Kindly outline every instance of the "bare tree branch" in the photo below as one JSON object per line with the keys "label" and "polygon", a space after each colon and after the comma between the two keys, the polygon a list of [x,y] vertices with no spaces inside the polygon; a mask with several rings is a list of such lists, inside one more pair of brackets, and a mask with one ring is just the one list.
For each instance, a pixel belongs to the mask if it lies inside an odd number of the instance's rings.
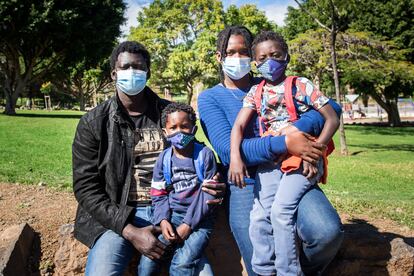
{"label": "bare tree branch", "polygon": [[324,10],[318,2],[317,0],[314,0],[315,5],[319,8],[319,12],[320,12],[324,15],[328,17],[330,17]]}
{"label": "bare tree branch", "polygon": [[339,11],[333,0],[330,0],[332,7],[333,5],[334,10],[339,18]]}
{"label": "bare tree branch", "polygon": [[300,9],[310,16],[313,19],[323,28],[330,32],[332,31],[331,29],[324,24],[317,18],[311,14],[308,10],[304,8],[302,4],[297,0],[294,1],[299,5]]}

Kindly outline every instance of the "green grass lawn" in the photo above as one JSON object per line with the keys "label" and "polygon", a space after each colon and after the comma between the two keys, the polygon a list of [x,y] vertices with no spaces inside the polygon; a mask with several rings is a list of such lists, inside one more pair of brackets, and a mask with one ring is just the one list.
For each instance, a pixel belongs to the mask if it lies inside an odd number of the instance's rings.
{"label": "green grass lawn", "polygon": [[37,184],[44,181],[48,186],[63,187],[67,188],[71,187],[71,146],[77,123],[83,112],[71,111],[17,111],[18,116],[7,116],[0,113],[0,182],[14,182],[30,184]]}
{"label": "green grass lawn", "polygon": [[[350,155],[346,157],[340,156],[337,152],[330,156],[328,184],[322,187],[330,199],[339,210],[350,214],[365,213],[373,217],[390,218],[402,224],[414,229],[414,128],[396,128],[361,126],[347,126],[346,131],[347,139]],[[0,182],[14,182],[32,184],[44,182],[49,186],[71,189],[71,145],[75,129],[82,112],[62,111],[49,112],[45,111],[18,111],[18,116],[7,116],[0,114]],[[339,138],[335,136],[336,144],[339,151]]]}
{"label": "green grass lawn", "polygon": [[335,135],[335,142],[338,149],[334,155],[329,158],[329,174],[328,184],[322,187],[339,210],[349,213],[366,213],[372,216],[390,218],[413,229],[414,227],[414,128],[397,128],[366,126],[346,126],[346,134],[350,155],[346,157],[338,155],[339,149],[339,136]]}

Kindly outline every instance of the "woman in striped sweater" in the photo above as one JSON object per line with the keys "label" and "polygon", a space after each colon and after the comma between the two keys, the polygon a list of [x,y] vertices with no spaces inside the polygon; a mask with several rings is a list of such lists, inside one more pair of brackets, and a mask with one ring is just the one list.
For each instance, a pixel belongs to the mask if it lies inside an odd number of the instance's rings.
{"label": "woman in striped sweater", "polygon": [[[230,138],[232,127],[239,111],[242,107],[242,100],[253,84],[257,84],[259,80],[253,77],[250,72],[252,34],[247,28],[240,26],[232,26],[226,28],[219,34],[217,44],[217,59],[220,65],[221,82],[215,86],[204,91],[198,98],[198,107],[200,119],[204,132],[217,153],[224,168],[223,173],[226,177],[230,159]],[[319,187],[316,185],[304,195],[299,204],[297,214],[297,222],[298,236],[302,242],[301,259],[302,269],[306,275],[317,274],[323,270],[335,255],[342,241],[343,233],[338,214]],[[311,162],[317,160],[322,154],[322,146],[309,140],[304,132],[316,136],[321,132],[324,122],[323,117],[316,111],[308,111],[293,125],[300,131],[284,136],[270,136],[259,138],[256,120],[250,121],[251,127],[247,127],[241,147],[241,153],[250,175],[254,177],[257,164],[271,162],[283,154],[289,153]],[[249,275],[255,275],[251,268],[252,246],[249,237],[249,217],[254,198],[253,189],[254,179],[245,179],[246,186],[243,190],[230,183],[228,184],[227,202],[230,228],[237,243]],[[333,108],[340,114],[340,108],[335,102],[329,101]]]}

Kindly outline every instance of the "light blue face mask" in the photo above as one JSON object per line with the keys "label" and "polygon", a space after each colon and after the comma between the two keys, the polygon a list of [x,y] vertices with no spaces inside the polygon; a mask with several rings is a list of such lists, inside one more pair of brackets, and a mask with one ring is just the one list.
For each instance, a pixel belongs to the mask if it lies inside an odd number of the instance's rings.
{"label": "light blue face mask", "polygon": [[222,67],[225,74],[229,77],[234,80],[238,80],[242,78],[251,71],[251,59],[249,58],[232,58],[226,57],[222,63]]}
{"label": "light blue face mask", "polygon": [[139,94],[145,87],[147,79],[147,72],[140,70],[133,69],[130,69],[126,70],[120,70],[116,72],[117,76],[116,85],[119,90],[128,95],[133,96]]}

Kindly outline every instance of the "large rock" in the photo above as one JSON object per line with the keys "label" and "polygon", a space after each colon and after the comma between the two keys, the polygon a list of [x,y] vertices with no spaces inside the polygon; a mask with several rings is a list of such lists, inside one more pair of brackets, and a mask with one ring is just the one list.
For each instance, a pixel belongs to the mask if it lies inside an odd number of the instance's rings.
{"label": "large rock", "polygon": [[59,232],[59,247],[56,253],[54,258],[55,270],[55,275],[67,275],[71,276],[76,275],[83,275],[87,258],[88,248],[76,240],[73,235],[74,228],[74,224],[65,224],[60,227]]}
{"label": "large rock", "polygon": [[379,233],[376,228],[364,222],[356,220],[354,223],[344,225],[345,231],[344,241],[337,255],[325,272],[326,275],[351,276],[356,275],[380,275],[403,276],[411,276],[414,272],[414,248],[403,241],[403,239],[392,233]]}
{"label": "large rock", "polygon": [[[327,275],[349,276],[360,275],[376,275],[409,276],[413,275],[414,271],[414,248],[406,243],[401,237],[391,233],[380,233],[373,227],[367,224],[360,223],[345,224],[345,239],[337,255],[324,274]],[[213,237],[206,252],[214,270],[215,275],[246,275],[237,247],[231,234],[225,217],[224,210],[219,212]],[[56,275],[83,275],[86,261],[87,249],[73,238],[73,225],[63,225],[60,231],[61,237],[59,242],[60,247],[55,256],[55,271]],[[131,276],[135,275],[134,269],[138,260],[136,255],[134,262],[133,260],[124,276]]]}
{"label": "large rock", "polygon": [[13,225],[5,229],[0,235],[0,275],[29,275],[28,264],[28,259],[30,255],[32,249],[32,245],[34,238],[34,231],[27,223],[23,223],[18,225]]}
{"label": "large rock", "polygon": [[405,275],[409,276],[414,275],[414,248],[405,243],[402,238],[396,238],[391,241],[391,259],[387,263],[387,269],[390,275],[400,276]]}
{"label": "large rock", "polygon": [[[216,226],[209,246],[206,250],[207,256],[213,267],[215,275],[246,275],[237,247],[229,228],[223,207],[218,213],[218,217],[216,222]],[[83,275],[87,258],[88,248],[76,240],[73,235],[74,228],[73,224],[65,224],[60,227],[59,232],[59,248],[56,253],[54,259],[56,275]],[[135,276],[135,269],[139,258],[137,254],[131,262],[124,276]]]}

